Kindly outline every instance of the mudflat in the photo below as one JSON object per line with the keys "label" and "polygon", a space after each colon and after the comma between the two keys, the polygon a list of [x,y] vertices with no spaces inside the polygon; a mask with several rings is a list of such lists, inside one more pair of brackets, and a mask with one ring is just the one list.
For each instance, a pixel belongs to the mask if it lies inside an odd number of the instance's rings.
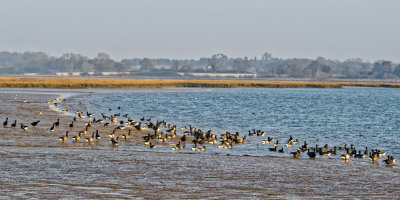
{"label": "mudflat", "polygon": [[[51,199],[72,198],[95,199],[120,199],[135,198],[158,199],[296,199],[331,198],[400,199],[400,171],[397,165],[387,166],[381,162],[345,162],[335,159],[296,159],[284,157],[259,156],[213,155],[200,152],[186,153],[177,151],[161,152],[150,149],[146,150],[138,147],[143,145],[142,136],[147,134],[133,129],[131,139],[127,141],[120,141],[120,146],[110,146],[109,135],[113,129],[98,125],[92,128],[77,143],[70,140],[84,129],[88,119],[77,119],[72,127],[68,127],[74,119],[72,115],[64,114],[47,102],[60,96],[55,92],[28,92],[21,90],[0,91],[0,169],[2,173],[0,177],[0,198],[30,198]],[[101,140],[90,144],[84,141],[84,138],[90,137],[93,131],[100,128]],[[58,140],[69,130],[69,139],[65,143]],[[50,128],[59,118],[60,124],[52,133]],[[3,123],[8,116],[7,126],[3,128]],[[40,121],[37,126],[32,126],[31,122]],[[27,130],[22,129],[21,123],[28,126]],[[17,120],[16,128],[10,127]]]}

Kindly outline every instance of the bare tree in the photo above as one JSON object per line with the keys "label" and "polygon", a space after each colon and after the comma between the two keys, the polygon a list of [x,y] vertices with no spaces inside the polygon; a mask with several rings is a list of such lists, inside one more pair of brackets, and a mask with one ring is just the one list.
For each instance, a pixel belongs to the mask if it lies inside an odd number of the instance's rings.
{"label": "bare tree", "polygon": [[141,66],[141,70],[146,71],[148,71],[154,69],[154,66],[152,60],[148,58],[145,58],[141,60],[139,64]]}
{"label": "bare tree", "polygon": [[179,60],[172,60],[171,62],[171,66],[170,66],[172,70],[177,71],[179,70],[180,65],[181,65]]}

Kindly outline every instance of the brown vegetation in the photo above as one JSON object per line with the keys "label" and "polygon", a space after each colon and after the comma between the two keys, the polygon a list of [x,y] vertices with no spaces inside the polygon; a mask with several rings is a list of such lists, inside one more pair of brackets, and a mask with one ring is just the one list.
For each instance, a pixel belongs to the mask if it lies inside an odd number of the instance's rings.
{"label": "brown vegetation", "polygon": [[250,87],[265,88],[340,88],[344,86],[369,87],[387,87],[400,88],[400,83],[379,83],[357,82],[324,82],[302,81],[264,81],[242,80],[193,80],[149,79],[124,79],[102,78],[30,78],[8,77],[0,77],[0,87],[5,88],[83,88],[150,88],[173,87],[197,87],[220,88]]}

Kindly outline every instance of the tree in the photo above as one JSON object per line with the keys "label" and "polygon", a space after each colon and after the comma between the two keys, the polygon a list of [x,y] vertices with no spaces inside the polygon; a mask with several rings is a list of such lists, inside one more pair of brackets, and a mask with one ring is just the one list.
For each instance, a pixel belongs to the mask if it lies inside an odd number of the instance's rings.
{"label": "tree", "polygon": [[172,70],[177,71],[179,70],[180,65],[181,65],[179,60],[172,60],[171,62],[171,66],[170,66]]}
{"label": "tree", "polygon": [[392,72],[392,63],[391,61],[387,61],[383,60],[384,61],[379,61],[375,62],[373,67],[371,71],[374,76],[375,74],[375,78],[381,79],[386,78],[388,78]]}
{"label": "tree", "polygon": [[233,62],[232,69],[235,71],[240,72],[242,71],[243,63],[243,59],[241,58],[235,58]]}
{"label": "tree", "polygon": [[184,65],[181,67],[181,71],[186,72],[184,73],[189,73],[193,71],[193,65]]}
{"label": "tree", "polygon": [[116,72],[124,72],[128,69],[127,68],[124,64],[117,62],[115,63],[114,64],[114,68]]}
{"label": "tree", "polygon": [[399,66],[398,64],[393,72],[393,74],[400,78],[400,63]]}
{"label": "tree", "polygon": [[97,59],[110,60],[111,59],[109,55],[105,53],[100,52],[100,54],[99,52],[96,58]]}
{"label": "tree", "polygon": [[154,66],[152,60],[148,58],[145,58],[141,60],[139,64],[141,66],[141,70],[144,71],[148,71],[154,69]]}
{"label": "tree", "polygon": [[212,72],[216,72],[219,68],[220,67],[218,58],[213,56],[210,60],[209,58],[209,68]]}

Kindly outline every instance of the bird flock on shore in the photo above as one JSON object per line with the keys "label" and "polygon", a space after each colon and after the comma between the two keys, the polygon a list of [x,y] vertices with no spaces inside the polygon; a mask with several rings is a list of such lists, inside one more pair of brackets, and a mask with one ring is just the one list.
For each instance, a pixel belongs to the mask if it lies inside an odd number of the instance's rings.
{"label": "bird flock on shore", "polygon": [[[132,140],[138,141],[138,145],[142,144],[151,149],[156,149],[157,145],[172,145],[171,150],[178,151],[187,148],[186,146],[192,144],[191,150],[196,151],[205,151],[213,146],[220,149],[231,149],[246,142],[249,137],[262,137],[262,144],[271,146],[267,149],[271,152],[283,153],[287,152],[292,158],[297,158],[304,154],[311,158],[337,155],[346,162],[353,158],[363,159],[367,158],[373,162],[377,162],[381,158],[387,165],[391,165],[395,163],[395,158],[378,149],[369,150],[367,146],[361,150],[356,148],[353,144],[347,145],[330,147],[328,144],[321,146],[317,145],[310,145],[305,141],[300,144],[298,139],[295,139],[290,135],[288,139],[282,144],[264,131],[254,129],[243,135],[238,132],[234,133],[227,132],[217,135],[210,130],[204,131],[191,126],[178,128],[176,125],[172,125],[164,120],[160,121],[152,122],[150,118],[143,117],[136,121],[132,119],[126,114],[121,115],[121,106],[115,108],[119,113],[107,115],[102,113],[101,118],[97,119],[88,111],[84,111],[80,110],[76,111],[71,120],[66,122],[60,122],[60,119],[55,120],[49,128],[49,133],[55,135],[56,129],[65,130],[65,134],[58,136],[59,142],[66,143],[70,141],[75,144],[83,142],[89,144],[98,143],[108,139],[111,146],[116,147],[122,142],[126,143]],[[29,125],[36,128],[40,123],[40,119],[29,123],[20,122],[19,127],[24,131],[28,131]],[[7,117],[3,123],[3,128],[10,128],[14,129],[18,128],[17,120],[11,120]],[[58,107],[62,101],[62,98],[48,100],[48,104]],[[75,126],[78,122],[83,122],[85,126]],[[68,113],[66,108],[59,109],[63,113]],[[23,103],[29,103],[25,99]],[[58,128],[62,125],[66,126],[62,128]],[[76,128],[82,128],[77,132]],[[134,130],[137,134],[132,134]],[[110,107],[109,111],[114,110]]]}

